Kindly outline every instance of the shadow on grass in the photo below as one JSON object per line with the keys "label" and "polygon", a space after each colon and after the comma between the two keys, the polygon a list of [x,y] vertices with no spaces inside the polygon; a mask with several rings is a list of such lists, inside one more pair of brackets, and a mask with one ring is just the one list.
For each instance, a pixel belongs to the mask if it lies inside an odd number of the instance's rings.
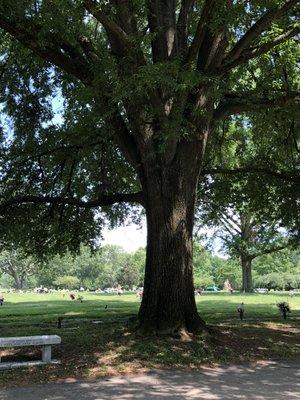
{"label": "shadow on grass", "polygon": [[[270,298],[270,304],[246,304],[246,321],[239,321],[236,309],[241,299],[226,301],[206,299],[204,295],[198,303],[199,312],[214,329],[214,336],[200,336],[191,342],[181,342],[171,338],[141,337],[134,334],[132,327],[125,319],[138,309],[139,302],[122,302],[121,298],[86,300],[83,304],[66,300],[49,300],[50,306],[37,307],[35,302],[25,302],[26,308],[16,303],[7,310],[7,315],[0,314],[0,336],[19,336],[49,334],[59,334],[62,338],[62,344],[54,347],[54,358],[61,360],[61,365],[28,369],[25,374],[19,370],[1,372],[0,386],[27,384],[42,382],[55,381],[62,378],[91,379],[103,376],[133,372],[139,372],[155,368],[198,368],[205,364],[232,362],[240,362],[257,359],[292,358],[299,357],[299,346],[297,334],[297,327],[299,320],[299,311],[293,312],[287,321],[281,320],[275,304]],[[40,348],[23,348],[18,350],[10,350],[5,352],[3,361],[18,361],[40,358]],[[63,316],[66,323],[62,329],[58,329],[56,324],[58,316]],[[92,324],[92,319],[102,320],[98,325]],[[15,307],[20,308],[20,314],[12,312]]]}
{"label": "shadow on grass", "polygon": [[[112,324],[106,323],[95,326],[92,322],[84,323],[74,321],[61,330],[51,326],[39,329],[39,334],[59,334],[62,338],[62,344],[54,347],[54,358],[61,360],[61,365],[28,369],[25,375],[20,371],[9,371],[1,372],[1,379],[0,386],[55,381],[59,379],[72,377],[76,379],[93,379],[103,376],[145,371],[157,368],[192,368],[197,369],[205,364],[209,365],[213,363],[240,362],[259,359],[282,359],[299,357],[299,346],[297,335],[291,331],[291,324],[275,324],[271,327],[263,324],[254,327],[250,324],[244,323],[238,326],[214,327],[214,336],[199,336],[189,343],[170,338],[140,337],[133,333],[130,325],[123,322]],[[17,361],[40,358],[40,348],[30,349],[23,348],[16,351],[9,351],[4,357],[3,361]],[[26,334],[37,334],[37,329],[32,328]]]}

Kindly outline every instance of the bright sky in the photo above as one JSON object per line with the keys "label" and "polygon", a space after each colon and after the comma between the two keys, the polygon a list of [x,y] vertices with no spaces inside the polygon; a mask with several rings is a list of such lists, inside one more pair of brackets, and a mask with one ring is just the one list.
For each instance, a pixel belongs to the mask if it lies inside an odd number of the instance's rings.
{"label": "bright sky", "polygon": [[[111,230],[105,229],[103,232],[103,236],[105,238],[101,241],[101,245],[109,244],[118,245],[124,248],[125,252],[135,252],[138,248],[142,247],[146,247],[146,226],[145,221],[142,225],[142,229],[139,225],[131,224]],[[221,242],[219,239],[215,239],[213,249],[213,253],[222,257],[225,257],[220,253],[221,247]],[[214,234],[212,230],[203,229],[201,233],[207,233],[211,235]]]}
{"label": "bright sky", "polygon": [[101,243],[102,245],[107,244],[111,244],[118,245],[123,247],[125,251],[130,252],[135,252],[138,248],[146,246],[146,227],[144,223],[141,229],[139,225],[131,224],[126,226],[117,228],[112,230],[104,230],[103,235],[104,239]]}

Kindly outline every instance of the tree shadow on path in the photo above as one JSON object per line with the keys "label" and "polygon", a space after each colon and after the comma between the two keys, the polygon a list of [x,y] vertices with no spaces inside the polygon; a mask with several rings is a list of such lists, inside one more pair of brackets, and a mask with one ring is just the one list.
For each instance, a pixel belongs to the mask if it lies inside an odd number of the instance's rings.
{"label": "tree shadow on path", "polygon": [[300,395],[300,387],[299,383],[300,373],[300,362],[295,361],[281,362],[266,361],[261,363],[219,367],[215,368],[202,368],[198,370],[185,371],[181,370],[157,371],[142,375],[134,376],[113,377],[92,382],[78,382],[41,385],[33,387],[9,389],[0,391],[0,400],[69,400],[73,399],[100,400],[116,399],[120,400],[137,399],[212,399],[216,400],[223,399],[240,399],[255,400],[268,399],[272,400],[283,399],[297,399]]}

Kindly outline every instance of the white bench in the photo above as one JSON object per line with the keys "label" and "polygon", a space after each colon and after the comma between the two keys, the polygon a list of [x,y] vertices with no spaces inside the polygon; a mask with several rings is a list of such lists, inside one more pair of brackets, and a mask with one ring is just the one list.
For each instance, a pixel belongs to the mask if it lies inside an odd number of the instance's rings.
{"label": "white bench", "polygon": [[51,363],[57,363],[57,361],[51,359],[51,346],[55,344],[61,344],[61,337],[54,335],[45,335],[41,336],[37,336],[15,337],[8,337],[0,338],[0,350],[4,348],[9,348],[35,346],[42,346],[42,361],[17,362],[7,362],[1,363],[1,356],[0,359],[0,370],[3,369],[13,368],[26,366],[41,365]]}

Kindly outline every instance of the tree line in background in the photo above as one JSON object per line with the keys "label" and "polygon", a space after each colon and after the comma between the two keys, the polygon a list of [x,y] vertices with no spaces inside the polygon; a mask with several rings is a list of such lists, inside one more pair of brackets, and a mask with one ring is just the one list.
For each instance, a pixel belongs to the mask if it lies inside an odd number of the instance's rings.
{"label": "tree line in background", "polygon": [[[92,290],[121,286],[126,289],[143,286],[146,251],[142,247],[133,253],[126,253],[122,247],[114,245],[106,245],[92,252],[85,246],[81,246],[80,253],[75,256],[69,253],[62,256],[57,255],[47,261],[37,261],[32,257],[28,257],[20,251],[12,250],[4,250],[0,256],[0,287],[13,287],[17,289],[23,289],[43,286],[48,288],[65,289],[77,289],[81,287]],[[253,287],[266,287],[270,289],[286,290],[300,287],[300,252],[287,248],[275,253],[267,254],[257,257],[253,263]],[[214,284],[223,289],[224,282],[228,279],[235,291],[243,288],[242,277],[242,270],[239,257],[224,258],[214,255],[197,241],[194,245],[194,284],[196,288],[204,288]]]}

